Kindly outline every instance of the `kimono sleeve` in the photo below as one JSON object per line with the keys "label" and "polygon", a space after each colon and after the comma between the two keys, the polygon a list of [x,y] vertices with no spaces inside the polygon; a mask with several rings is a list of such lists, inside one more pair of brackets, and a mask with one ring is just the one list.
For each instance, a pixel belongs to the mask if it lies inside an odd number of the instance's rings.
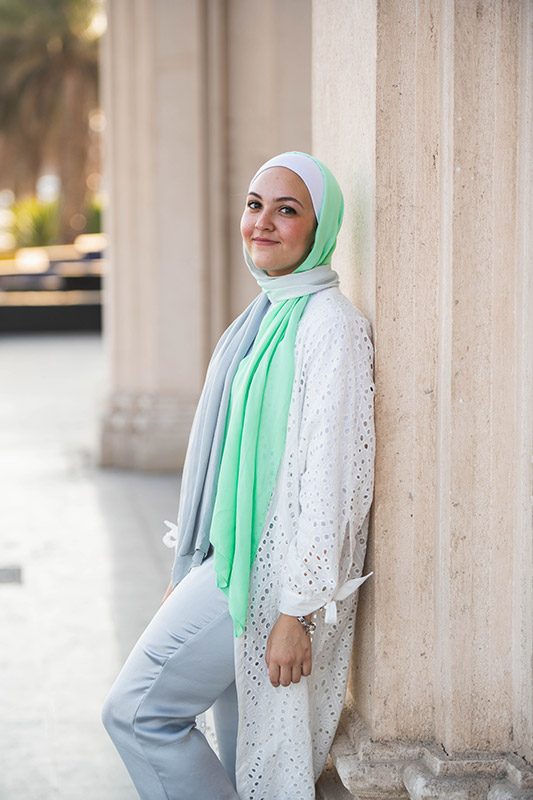
{"label": "kimono sleeve", "polygon": [[347,594],[345,583],[356,556],[357,538],[372,503],[375,452],[373,358],[370,322],[363,317],[353,323],[344,321],[330,326],[316,338],[305,359],[305,384],[300,432],[300,456],[304,466],[300,473],[298,530],[290,542],[283,568],[279,612],[295,616],[308,614]]}

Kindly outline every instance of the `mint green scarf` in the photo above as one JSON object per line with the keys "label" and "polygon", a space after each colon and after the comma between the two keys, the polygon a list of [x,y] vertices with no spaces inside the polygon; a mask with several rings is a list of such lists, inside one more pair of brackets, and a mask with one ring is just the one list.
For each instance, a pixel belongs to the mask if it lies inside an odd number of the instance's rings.
{"label": "mint green scarf", "polygon": [[[250,351],[240,362],[233,378],[228,405],[209,539],[214,548],[214,563],[218,587],[228,596],[228,607],[234,623],[234,636],[239,636],[244,632],[247,616],[250,575],[273,493],[285,445],[288,414],[293,385],[295,340],[299,322],[312,292],[338,283],[338,276],[329,266],[343,217],[344,206],[342,193],[336,179],[323,163],[310,155],[292,151],[269,160],[256,174],[269,166],[290,166],[290,159],[283,163],[283,156],[297,154],[312,159],[319,168],[322,176],[322,200],[313,247],[304,262],[289,275],[273,278],[257,268],[244,246],[245,260],[258,282],[269,295],[272,305],[263,318]],[[311,270],[319,270],[308,280],[296,277],[296,273],[305,273]],[[331,276],[316,285],[319,272]],[[270,281],[275,285],[268,291]]]}

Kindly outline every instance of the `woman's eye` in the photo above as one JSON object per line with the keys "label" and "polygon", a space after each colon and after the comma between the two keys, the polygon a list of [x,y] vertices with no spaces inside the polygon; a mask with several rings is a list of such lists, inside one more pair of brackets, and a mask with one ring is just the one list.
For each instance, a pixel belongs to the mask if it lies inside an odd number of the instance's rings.
{"label": "woman's eye", "polygon": [[[280,207],[280,211],[285,213],[282,215],[293,215],[297,213],[295,209],[289,206]],[[261,207],[261,202],[252,200],[247,202],[247,207],[253,210]]]}

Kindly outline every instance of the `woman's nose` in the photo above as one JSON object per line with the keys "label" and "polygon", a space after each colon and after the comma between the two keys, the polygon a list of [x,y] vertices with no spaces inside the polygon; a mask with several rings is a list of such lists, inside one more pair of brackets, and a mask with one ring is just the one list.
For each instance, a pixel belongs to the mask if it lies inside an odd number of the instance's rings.
{"label": "woman's nose", "polygon": [[270,212],[263,208],[256,219],[256,227],[261,229],[268,228],[272,228],[272,221]]}

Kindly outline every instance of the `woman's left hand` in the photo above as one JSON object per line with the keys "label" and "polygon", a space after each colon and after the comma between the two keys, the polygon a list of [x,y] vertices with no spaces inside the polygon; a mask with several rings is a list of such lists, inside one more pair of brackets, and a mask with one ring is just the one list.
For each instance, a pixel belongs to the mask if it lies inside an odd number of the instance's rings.
{"label": "woman's left hand", "polygon": [[[296,617],[281,613],[271,631],[267,641],[265,660],[267,664],[269,677],[273,686],[278,687],[279,685],[288,686],[291,682],[298,683],[302,675],[307,676],[311,674],[312,662],[312,655],[311,640],[303,626]],[[312,615],[310,614],[305,617],[310,621]]]}

